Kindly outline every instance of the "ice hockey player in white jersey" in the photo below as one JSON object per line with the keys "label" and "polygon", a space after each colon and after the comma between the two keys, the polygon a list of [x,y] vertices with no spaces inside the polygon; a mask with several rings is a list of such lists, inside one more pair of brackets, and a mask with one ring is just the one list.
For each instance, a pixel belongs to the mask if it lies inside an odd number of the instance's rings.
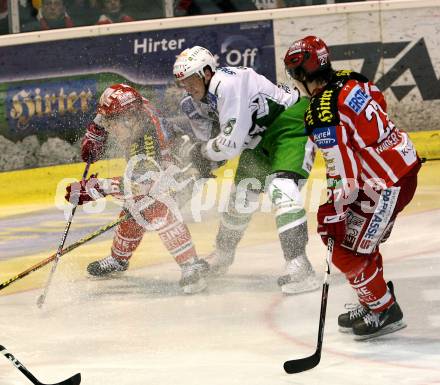
{"label": "ice hockey player in white jersey", "polygon": [[[211,128],[209,110],[215,114],[219,133],[207,133],[204,138],[195,134],[201,141],[192,147],[192,158],[214,161],[225,161],[241,155],[235,178],[236,189],[231,196],[229,209],[222,217],[216,240],[215,258],[212,262],[212,274],[224,274],[233,261],[236,248],[253,214],[247,209],[250,203],[257,202],[261,192],[267,191],[276,209],[276,223],[286,263],[286,272],[277,280],[283,293],[294,294],[314,290],[321,286],[306,255],[306,245],[308,240],[306,215],[300,193],[300,189],[307,179],[313,163],[314,147],[304,133],[303,115],[309,100],[300,97],[297,89],[291,92],[275,85],[263,76],[256,73],[253,69],[229,67],[217,68],[213,55],[203,47],[196,46],[183,51],[177,58],[173,70],[175,78],[190,96],[182,101],[182,109],[190,119],[196,132],[201,127]],[[245,187],[245,194],[236,194],[241,187]],[[237,196],[241,196],[241,203],[236,200]]]}

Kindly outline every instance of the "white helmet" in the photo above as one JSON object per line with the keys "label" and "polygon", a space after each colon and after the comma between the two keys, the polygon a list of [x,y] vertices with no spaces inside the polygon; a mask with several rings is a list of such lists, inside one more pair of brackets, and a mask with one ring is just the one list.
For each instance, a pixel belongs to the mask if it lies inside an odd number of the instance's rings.
{"label": "white helmet", "polygon": [[200,46],[194,46],[194,47],[186,49],[178,56],[175,62],[173,69],[173,74],[177,80],[182,80],[196,73],[201,77],[204,78],[204,68],[208,65],[213,73],[216,68],[216,60],[212,54],[209,50]]}

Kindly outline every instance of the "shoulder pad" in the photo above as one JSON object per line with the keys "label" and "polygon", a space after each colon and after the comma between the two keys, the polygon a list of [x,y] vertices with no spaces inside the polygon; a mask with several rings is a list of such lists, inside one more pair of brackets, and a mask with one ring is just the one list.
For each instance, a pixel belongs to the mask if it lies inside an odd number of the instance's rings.
{"label": "shoulder pad", "polygon": [[370,80],[363,75],[354,71],[348,70],[341,70],[335,72],[335,77],[337,81],[341,81],[341,80],[345,82],[352,79],[360,82],[365,83],[369,81]]}

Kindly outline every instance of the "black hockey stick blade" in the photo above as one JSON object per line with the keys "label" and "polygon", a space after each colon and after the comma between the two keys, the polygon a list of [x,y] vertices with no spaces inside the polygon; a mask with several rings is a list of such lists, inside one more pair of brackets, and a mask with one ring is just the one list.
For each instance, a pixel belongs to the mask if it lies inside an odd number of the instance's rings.
{"label": "black hockey stick blade", "polygon": [[[81,382],[81,375],[82,374],[78,373],[77,374],[71,377],[70,378],[56,384],[52,384],[55,385],[79,385]],[[46,384],[41,384],[44,385]]]}
{"label": "black hockey stick blade", "polygon": [[[8,352],[4,346],[0,345],[0,353],[4,355],[15,367],[35,385],[47,385],[42,383],[17,359],[9,352]],[[77,374],[61,382],[54,384],[46,384],[49,385],[79,385],[81,382],[81,376],[79,372]]]}
{"label": "black hockey stick blade", "polygon": [[330,273],[330,269],[332,258],[334,242],[332,238],[328,238],[326,262],[327,266],[321,296],[321,304],[320,317],[318,329],[318,333],[317,346],[314,354],[304,358],[286,361],[283,366],[286,373],[291,374],[298,373],[309,370],[317,366],[321,360],[321,356],[324,332],[329,285],[328,280]]}
{"label": "black hockey stick blade", "polygon": [[319,364],[321,357],[321,351],[316,351],[313,355],[303,358],[295,360],[286,361],[284,364],[284,370],[289,374],[299,373],[305,371],[309,370],[315,367]]}

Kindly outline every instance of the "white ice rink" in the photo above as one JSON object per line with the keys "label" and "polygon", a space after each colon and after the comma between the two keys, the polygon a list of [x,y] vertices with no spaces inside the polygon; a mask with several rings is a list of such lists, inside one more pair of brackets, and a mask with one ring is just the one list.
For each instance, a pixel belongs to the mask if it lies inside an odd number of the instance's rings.
{"label": "white ice rink", "polygon": [[[57,274],[45,308],[41,311],[34,305],[40,289],[0,297],[0,341],[44,383],[55,383],[81,371],[83,385],[282,385],[286,384],[329,385],[429,385],[440,384],[440,210],[399,217],[391,239],[383,246],[385,277],[393,280],[408,327],[396,333],[366,342],[355,342],[350,335],[338,333],[336,322],[338,314],[344,310],[344,303],[355,301],[352,291],[333,267],[321,364],[314,369],[300,374],[286,375],[282,366],[284,361],[309,355],[315,351],[321,291],[295,296],[282,296],[275,283],[282,266],[281,250],[277,242],[255,247],[241,247],[234,264],[227,276],[210,282],[209,291],[201,295],[183,296],[178,288],[179,270],[175,263],[164,263],[137,270],[130,270],[120,279],[93,281],[85,279],[71,281],[63,273]],[[0,385],[19,385],[29,383],[7,360],[0,356]],[[308,249],[312,262],[319,274],[323,274],[325,249],[313,234]],[[62,263],[70,263],[67,257]]]}

